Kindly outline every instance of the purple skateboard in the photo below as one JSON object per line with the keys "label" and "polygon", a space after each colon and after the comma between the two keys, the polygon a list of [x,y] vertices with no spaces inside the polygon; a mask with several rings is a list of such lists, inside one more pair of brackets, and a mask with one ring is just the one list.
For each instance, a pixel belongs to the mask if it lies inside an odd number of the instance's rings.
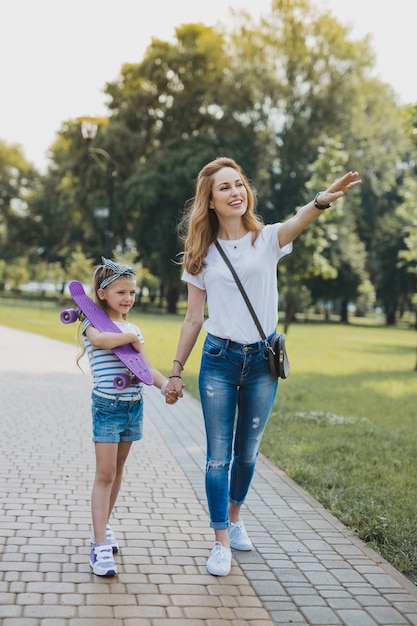
{"label": "purple skateboard", "polygon": [[[78,307],[78,310],[70,309],[62,311],[60,315],[61,322],[67,324],[75,322],[81,315],[85,316],[98,331],[103,332],[122,332],[118,327],[108,316],[85,292],[82,283],[78,281],[72,281],[69,285],[69,290],[72,298]],[[148,385],[152,385],[154,381],[153,377],[140,354],[133,348],[131,344],[126,344],[121,346],[113,348],[112,351],[126,367],[128,371],[126,375],[116,377],[113,384],[116,388],[123,389],[129,386],[136,378]]]}

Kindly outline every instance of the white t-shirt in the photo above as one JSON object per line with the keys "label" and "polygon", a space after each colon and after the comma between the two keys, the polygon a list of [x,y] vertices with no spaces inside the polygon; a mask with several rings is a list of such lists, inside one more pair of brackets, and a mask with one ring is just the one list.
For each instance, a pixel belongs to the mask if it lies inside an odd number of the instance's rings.
{"label": "white t-shirt", "polygon": [[[239,277],[267,337],[275,331],[278,320],[278,295],[276,266],[279,260],[292,251],[292,242],[280,249],[277,236],[281,223],[265,225],[252,246],[252,232],[237,240],[218,240]],[[206,267],[195,277],[185,270],[181,279],[207,292],[208,317],[204,324],[205,330],[213,335],[247,345],[262,339],[239,289],[228,267],[214,244],[212,244],[205,259]]]}

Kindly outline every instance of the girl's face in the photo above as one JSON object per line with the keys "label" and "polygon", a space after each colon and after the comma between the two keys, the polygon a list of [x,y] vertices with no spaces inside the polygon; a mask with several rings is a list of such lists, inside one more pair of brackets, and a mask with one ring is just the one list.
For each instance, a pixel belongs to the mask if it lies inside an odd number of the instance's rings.
{"label": "girl's face", "polygon": [[136,285],[136,280],[132,277],[122,276],[111,283],[103,289],[101,287],[98,291],[97,294],[99,298],[107,303],[109,310],[109,316],[113,319],[124,319],[124,317],[132,307],[135,301]]}
{"label": "girl's face", "polygon": [[247,192],[239,173],[234,169],[230,167],[224,167],[216,173],[213,177],[212,197],[209,206],[211,209],[215,209],[218,215],[225,218],[234,217],[241,217],[247,211]]}

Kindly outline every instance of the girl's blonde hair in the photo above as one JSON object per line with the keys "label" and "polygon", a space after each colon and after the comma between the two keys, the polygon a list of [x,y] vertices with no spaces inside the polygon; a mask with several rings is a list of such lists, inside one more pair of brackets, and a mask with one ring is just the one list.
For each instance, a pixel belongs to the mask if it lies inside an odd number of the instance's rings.
{"label": "girl's blonde hair", "polygon": [[94,299],[97,305],[108,315],[109,309],[107,301],[101,300],[98,296],[98,291],[101,287],[101,285],[105,279],[115,274],[114,270],[108,267],[104,263],[96,266],[93,276]]}
{"label": "girl's blonde hair", "polygon": [[255,212],[255,196],[247,179],[239,165],[233,159],[226,157],[219,157],[208,163],[202,168],[197,177],[195,197],[187,203],[184,214],[179,224],[179,234],[184,243],[184,251],[181,256],[184,268],[192,275],[197,275],[205,266],[204,260],[207,255],[209,246],[214,242],[217,236],[219,224],[216,212],[208,207],[212,198],[212,193],[214,181],[214,175],[223,168],[228,167],[233,168],[240,176],[247,193],[248,203],[247,209],[242,218],[242,222],[245,228],[253,233],[252,244],[265,224]]}

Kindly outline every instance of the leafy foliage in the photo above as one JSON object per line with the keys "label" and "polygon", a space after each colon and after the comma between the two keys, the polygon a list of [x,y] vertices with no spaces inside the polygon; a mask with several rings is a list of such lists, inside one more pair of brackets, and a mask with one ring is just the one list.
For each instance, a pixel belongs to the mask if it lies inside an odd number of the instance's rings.
{"label": "leafy foliage", "polygon": [[[0,145],[0,258],[25,257],[31,262],[60,263],[65,271],[73,251],[80,249],[91,262],[98,262],[110,238],[106,221],[100,216],[112,200],[112,255],[134,252],[135,261],[158,278],[170,312],[174,312],[182,292],[178,254],[182,248],[175,229],[185,203],[193,195],[195,177],[203,164],[219,155],[230,155],[242,165],[256,192],[259,213],[266,222],[283,220],[346,169],[359,170],[363,182],[359,191],[348,195],[295,242],[296,252],[280,266],[280,287],[287,304],[288,324],[303,302],[332,300],[340,309],[342,321],[347,321],[347,302],[360,298],[362,303],[373,301],[373,289],[390,323],[404,306],[409,306],[412,280],[404,254],[413,249],[414,232],[395,209],[403,203],[407,177],[415,173],[416,136],[413,132],[417,119],[414,106],[398,107],[391,89],[372,76],[374,58],[367,38],[352,40],[349,29],[339,24],[335,17],[307,0],[273,0],[270,14],[256,22],[246,14],[235,14],[228,28],[186,23],[176,29],[174,42],[153,39],[141,61],[123,65],[118,79],[105,85],[110,117],[100,125],[97,137],[86,145],[80,134],[79,122],[64,122],[50,151],[51,165],[45,177],[35,174],[16,148]],[[91,149],[105,151],[112,160],[111,171],[91,159]]]}

